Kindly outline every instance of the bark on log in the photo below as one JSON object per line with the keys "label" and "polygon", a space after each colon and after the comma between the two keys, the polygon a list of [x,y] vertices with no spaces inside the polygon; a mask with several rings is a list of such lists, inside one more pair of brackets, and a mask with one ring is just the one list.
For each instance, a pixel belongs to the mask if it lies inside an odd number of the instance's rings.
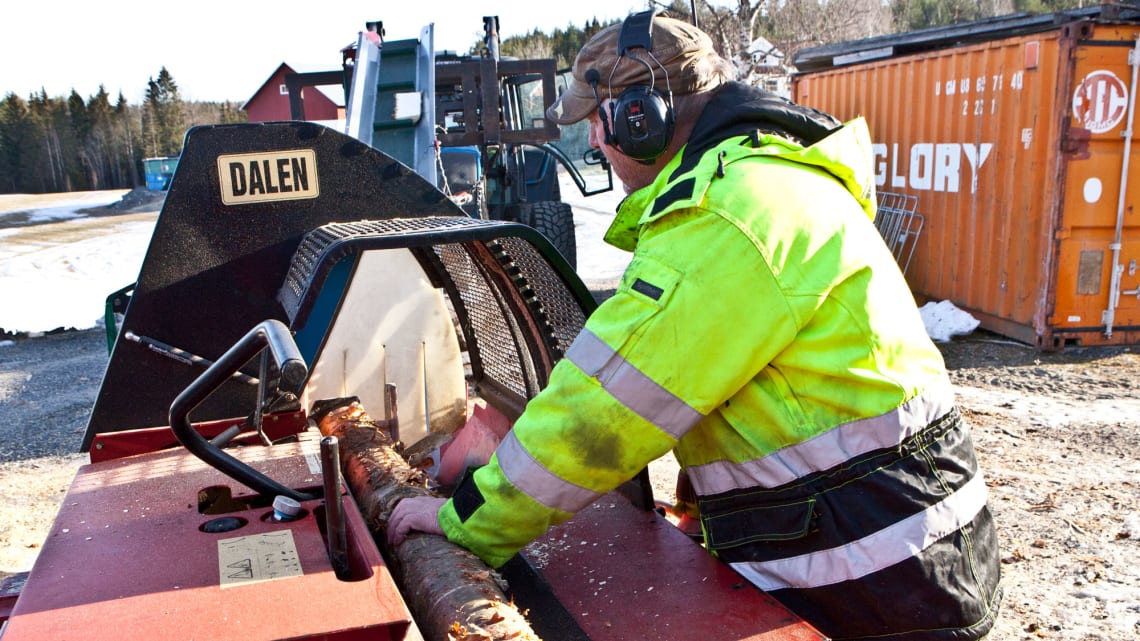
{"label": "bark on log", "polygon": [[539,641],[539,637],[505,594],[500,576],[472,553],[440,536],[414,533],[395,549],[387,543],[386,526],[394,505],[403,498],[435,495],[427,488],[429,479],[423,471],[410,466],[397,451],[384,421],[373,421],[356,399],[338,399],[315,406],[312,415],[318,422],[321,435],[338,437],[345,479],[375,539],[391,565],[401,591],[421,630],[429,641],[487,641],[492,640]]}

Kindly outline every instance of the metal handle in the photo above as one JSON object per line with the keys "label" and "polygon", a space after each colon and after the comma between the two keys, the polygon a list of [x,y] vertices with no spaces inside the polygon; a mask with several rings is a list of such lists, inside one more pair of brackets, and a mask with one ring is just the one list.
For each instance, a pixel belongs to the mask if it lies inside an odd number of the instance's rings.
{"label": "metal handle", "polygon": [[240,367],[267,347],[280,372],[278,390],[298,396],[306,380],[308,369],[288,328],[279,321],[271,319],[262,322],[253,328],[175,398],[169,410],[170,425],[179,441],[192,453],[211,466],[267,497],[284,495],[299,501],[310,500],[317,497],[284,486],[216,447],[194,430],[189,419],[189,413],[235,374]]}

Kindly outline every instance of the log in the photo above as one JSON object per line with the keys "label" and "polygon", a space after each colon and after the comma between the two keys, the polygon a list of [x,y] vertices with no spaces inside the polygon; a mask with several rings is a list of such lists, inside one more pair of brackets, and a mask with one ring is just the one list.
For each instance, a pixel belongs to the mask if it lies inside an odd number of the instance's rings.
{"label": "log", "polygon": [[387,421],[374,421],[354,397],[318,402],[310,414],[318,423],[321,435],[338,437],[343,473],[347,484],[378,545],[390,564],[399,587],[427,641],[540,641],[538,636],[522,614],[505,594],[506,584],[499,575],[472,553],[440,536],[420,533],[412,534],[394,548],[387,543],[386,528],[391,512],[398,501],[408,497],[435,496],[426,473],[409,465],[400,454]]}

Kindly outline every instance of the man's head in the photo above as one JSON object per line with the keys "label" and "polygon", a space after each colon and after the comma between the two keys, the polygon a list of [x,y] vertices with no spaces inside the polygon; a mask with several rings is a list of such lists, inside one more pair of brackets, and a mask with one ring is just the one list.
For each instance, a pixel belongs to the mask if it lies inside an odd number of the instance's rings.
{"label": "man's head", "polygon": [[617,99],[624,90],[633,85],[652,86],[663,93],[668,89],[675,95],[696,94],[714,89],[730,78],[731,71],[726,68],[726,63],[715,51],[708,35],[686,22],[657,15],[652,22],[652,49],[649,56],[641,49],[634,48],[624,57],[619,50],[619,38],[623,24],[612,25],[594,35],[578,53],[572,68],[572,80],[568,88],[547,111],[546,116],[561,125],[569,125],[584,119],[598,108],[598,100]]}
{"label": "man's head", "polygon": [[[630,21],[639,17],[636,13],[625,23],[611,26],[597,34],[585,44],[575,59],[570,85],[546,113],[547,117],[560,124],[571,124],[586,118],[591,118],[591,142],[609,158],[618,176],[628,189],[636,189],[651,181],[658,167],[670,159],[685,141],[699,111],[707,101],[711,91],[732,78],[732,66],[717,54],[708,35],[688,23],[665,17],[654,17],[651,22],[652,47],[650,51],[624,43],[627,49],[623,52],[622,29]],[[610,134],[615,131],[613,116],[614,104],[629,87],[650,87],[662,94],[672,93],[673,99],[672,119],[677,123],[675,132],[665,138],[665,151],[658,156],[630,162],[630,145],[616,145]],[[619,104],[618,117],[624,113]]]}

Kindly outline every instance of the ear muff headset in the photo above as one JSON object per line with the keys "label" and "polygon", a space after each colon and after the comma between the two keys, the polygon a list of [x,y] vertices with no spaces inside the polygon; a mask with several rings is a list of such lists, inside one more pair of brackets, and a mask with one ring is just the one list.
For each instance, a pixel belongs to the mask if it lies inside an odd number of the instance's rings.
{"label": "ear muff headset", "polygon": [[[610,73],[610,83],[623,57],[645,66],[649,72],[650,85],[630,85],[615,99],[611,101],[609,115],[602,106],[597,91],[600,74],[594,69],[588,70],[585,78],[593,88],[606,138],[606,143],[616,147],[624,154],[645,164],[650,164],[665,151],[670,142],[674,126],[674,113],[667,69],[652,55],[652,22],[656,11],[648,10],[627,17],[623,22],[618,41],[618,57]],[[666,89],[664,94],[656,88],[654,68],[645,58],[652,61],[664,74]],[[630,54],[634,49],[642,49],[641,56]]]}

